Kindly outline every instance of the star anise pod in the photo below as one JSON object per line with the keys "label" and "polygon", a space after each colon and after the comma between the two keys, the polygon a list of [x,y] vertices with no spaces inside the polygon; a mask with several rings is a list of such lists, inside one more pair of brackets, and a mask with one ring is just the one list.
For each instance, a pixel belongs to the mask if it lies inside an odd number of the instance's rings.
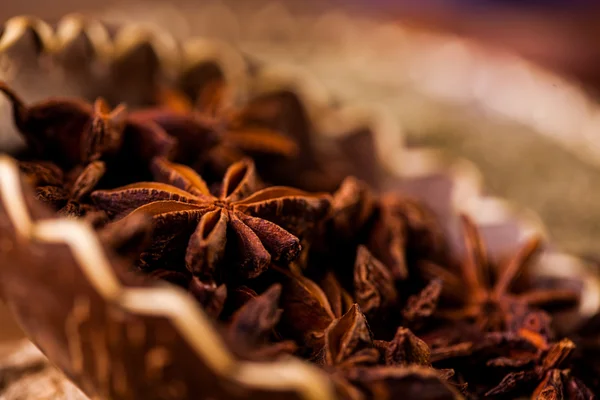
{"label": "star anise pod", "polygon": [[327,271],[323,277],[319,279],[318,284],[325,294],[335,317],[338,318],[345,314],[352,306],[355,302],[353,298],[350,294],[341,284],[334,273],[331,271]]}
{"label": "star anise pod", "polygon": [[[181,247],[185,247],[185,266],[195,275],[202,278],[222,280],[224,275],[253,278],[265,271],[272,262],[285,264],[295,259],[300,253],[300,240],[296,235],[303,236],[327,215],[330,203],[329,196],[322,194],[312,194],[286,187],[272,187],[256,191],[256,177],[253,163],[247,159],[230,166],[225,175],[218,195],[213,195],[202,178],[190,168],[158,157],[152,164],[156,179],[167,183],[142,182],[111,190],[93,192],[92,197],[99,207],[111,214],[127,218],[140,212],[152,215],[154,222],[154,237],[153,244],[142,257],[146,268],[156,268],[156,262],[162,259],[162,264],[169,265],[167,258],[172,257]],[[226,258],[228,262],[228,271],[219,270]]]}
{"label": "star anise pod", "polygon": [[[346,305],[353,300],[339,285],[332,274],[328,274],[319,285],[299,273],[277,269],[283,276],[283,295],[282,304],[285,311],[282,321],[289,334],[294,335],[297,340],[308,348],[316,362],[326,366],[345,367],[374,364],[382,357],[392,357],[406,344],[402,343],[410,331],[404,328],[398,331],[394,340],[390,342],[378,341],[376,346],[366,317],[361,308],[360,302],[370,309],[372,320],[378,321],[379,314],[373,313],[396,301],[396,293],[391,279],[386,280],[380,273],[385,268],[378,264],[373,265],[373,260],[366,249],[362,247],[361,255],[357,256],[357,281],[356,294],[359,304]],[[420,360],[422,364],[427,364],[425,352],[428,352],[427,345],[410,333],[410,337],[405,341],[415,344],[415,348],[420,346],[421,355],[411,354],[406,355],[404,363],[399,361],[400,355],[394,356],[398,361],[392,365],[398,364],[407,365]],[[410,353],[411,349],[403,350]]]}
{"label": "star anise pod", "polygon": [[60,215],[78,217],[85,215],[89,211],[94,211],[94,207],[87,202],[88,196],[96,186],[106,171],[104,163],[100,161],[91,162],[84,167],[75,168],[66,176],[58,166],[51,162],[21,162],[19,165],[31,185],[35,188],[37,199],[53,207]]}
{"label": "star anise pod", "polygon": [[84,166],[93,161],[101,160],[106,162],[112,178],[117,182],[130,181],[144,176],[150,161],[154,156],[168,156],[176,142],[158,126],[150,121],[142,121],[128,115],[125,107],[121,105],[111,111],[106,102],[100,98],[92,105],[78,98],[59,97],[51,98],[28,106],[6,83],[0,82],[0,90],[12,101],[14,121],[28,145],[28,151],[35,160],[51,161],[64,170],[69,171],[75,167]]}
{"label": "star anise pod", "polygon": [[283,289],[281,303],[285,311],[282,317],[282,326],[286,335],[291,337],[301,344],[309,348],[309,352],[313,353],[321,349],[324,343],[324,333],[328,326],[340,315],[336,316],[329,300],[323,289],[312,280],[302,275],[300,271],[290,271],[274,267],[282,275],[279,280],[282,284]]}
{"label": "star anise pod", "polygon": [[[520,372],[535,368],[540,362],[550,347],[543,335],[530,332],[524,336],[521,332],[512,332],[508,331],[483,333],[472,324],[463,323],[444,324],[442,329],[421,335],[421,339],[430,346],[430,360],[435,368],[452,368],[455,372],[454,382],[460,387],[467,383],[469,393],[476,397],[481,396],[488,391],[504,376],[513,372]],[[527,387],[519,389],[527,390]]]}
{"label": "star anise pod", "polygon": [[230,320],[226,329],[225,338],[236,355],[242,358],[258,361],[272,360],[283,355],[293,354],[298,349],[293,341],[281,341],[273,342],[271,339],[282,314],[283,310],[278,307],[279,298],[281,294],[281,285],[274,285],[260,295],[256,295],[250,299],[236,311]]}
{"label": "star anise pod", "polygon": [[398,296],[394,283],[394,279],[388,269],[378,260],[373,256],[365,246],[362,245],[358,247],[354,269],[354,287],[356,300],[367,317],[372,321],[376,321],[380,324],[385,324],[389,323],[389,318],[393,308],[397,304]]}
{"label": "star anise pod", "polygon": [[404,325],[412,327],[414,329],[418,329],[422,327],[428,319],[430,319],[436,310],[442,290],[442,281],[439,279],[434,279],[423,289],[417,294],[410,296],[407,300],[404,309],[402,310],[402,314]]}
{"label": "star anise pod", "polygon": [[414,265],[421,259],[440,260],[445,260],[446,242],[441,227],[432,212],[422,203],[409,198],[405,198],[396,194],[391,193],[383,196],[378,203],[378,215],[369,237],[368,245],[373,254],[389,268],[395,279],[407,279],[409,272],[409,265]]}
{"label": "star anise pod", "polygon": [[524,386],[531,385],[538,385],[532,394],[532,399],[556,399],[560,398],[569,399],[590,399],[595,398],[593,394],[586,386],[570,373],[570,371],[564,368],[566,362],[575,349],[574,343],[568,339],[564,339],[559,342],[552,345],[537,365],[532,368],[510,373],[495,387],[487,392],[485,396],[496,396],[522,390]]}
{"label": "star anise pod", "polygon": [[[332,321],[323,333],[324,340],[322,350],[313,358],[316,362],[322,365],[331,372],[337,385],[352,398],[360,398],[361,388],[350,381],[344,372],[340,375],[339,371],[347,371],[348,376],[354,376],[353,372],[359,369],[368,374],[385,371],[376,366],[382,358],[386,364],[394,367],[386,370],[390,375],[403,372],[406,367],[417,365],[430,366],[429,359],[429,350],[426,344],[406,328],[399,328],[393,340],[389,342],[374,341],[366,319],[359,306],[355,303],[346,314]],[[379,390],[386,391],[390,390],[389,384],[381,382]]]}
{"label": "star anise pod", "polygon": [[171,135],[178,139],[179,143],[175,160],[192,166],[196,170],[216,176],[221,176],[230,165],[250,155],[257,157],[264,155],[283,157],[296,157],[298,150],[296,143],[290,138],[268,126],[267,121],[274,119],[278,111],[272,107],[273,103],[252,101],[239,108],[232,105],[231,97],[228,93],[229,87],[223,79],[216,79],[204,85],[199,95],[195,106],[183,96],[174,92],[169,92],[165,106],[152,109],[140,110],[134,113],[136,118],[153,121],[161,126]]}
{"label": "star anise pod", "polygon": [[403,366],[414,365],[430,366],[430,350],[426,343],[415,335],[408,328],[399,327],[393,340],[385,344],[385,361],[386,365],[399,365]]}
{"label": "star anise pod", "polygon": [[341,398],[354,400],[365,399],[375,399],[388,400],[404,398],[408,399],[447,400],[457,400],[463,398],[458,391],[448,383],[442,373],[431,368],[418,366],[402,367],[361,367],[340,370],[332,377]]}
{"label": "star anise pod", "polygon": [[[256,140],[261,137],[257,135],[250,141],[246,140],[242,143],[221,144],[213,143],[216,147],[208,153],[204,147],[207,157],[199,158],[199,152],[186,152],[188,156],[178,160],[200,170],[202,164],[211,164],[214,170],[221,169],[238,160],[243,154],[252,155],[262,176],[268,181],[277,184],[289,185],[311,191],[334,191],[346,176],[353,175],[358,176],[376,187],[383,172],[377,159],[373,132],[367,127],[359,127],[334,137],[317,133],[313,125],[305,106],[297,94],[289,90],[284,89],[252,98],[235,112],[242,115],[243,124],[249,128],[259,128],[266,131],[278,132],[279,136],[263,137],[268,140]],[[196,90],[197,84],[183,85],[186,95],[176,90],[160,90],[158,103],[173,111],[184,115],[194,109],[191,98],[195,99],[203,106],[194,108],[198,115],[198,109],[214,109],[211,104],[225,104],[224,99],[231,99],[227,94],[229,87],[220,76],[199,80],[204,81],[198,94]],[[198,130],[197,139],[184,147],[198,146],[198,140],[205,141],[206,124],[199,123],[205,127]],[[218,108],[232,110],[231,106]],[[206,172],[207,168],[202,168],[202,173]],[[184,136],[189,137],[184,129]]]}
{"label": "star anise pod", "polygon": [[333,193],[332,200],[331,215],[320,233],[320,239],[315,242],[307,261],[312,264],[323,264],[322,268],[335,272],[336,277],[343,285],[351,290],[355,278],[354,273],[358,246],[365,243],[370,225],[375,209],[375,195],[366,183],[352,177],[348,177],[343,181],[338,189]]}
{"label": "star anise pod", "polygon": [[376,197],[371,188],[364,182],[354,177],[346,177],[332,196],[332,213],[330,225],[330,240],[338,239],[342,239],[346,242],[349,240],[361,240],[360,235],[374,215],[376,207]]}
{"label": "star anise pod", "polygon": [[543,331],[549,329],[545,320],[549,318],[541,312],[532,312],[531,308],[543,308],[547,305],[554,307],[570,308],[578,303],[580,293],[569,288],[565,289],[560,288],[542,289],[533,288],[521,293],[511,292],[511,284],[520,273],[528,268],[541,246],[540,238],[534,237],[530,239],[507,261],[498,265],[492,264],[487,256],[485,246],[476,226],[468,217],[462,216],[462,222],[466,252],[466,259],[459,264],[460,273],[456,275],[448,270],[431,263],[423,263],[423,269],[426,275],[442,279],[444,287],[442,294],[450,304],[458,303],[461,307],[439,311],[437,315],[456,320],[465,320],[474,321],[485,331],[518,330],[522,328],[535,331]]}
{"label": "star anise pod", "polygon": [[[395,297],[393,285],[390,289],[390,282],[382,282],[381,276],[386,273],[385,268],[370,257],[369,251],[363,248],[362,256],[355,260],[358,265],[356,274],[357,286],[354,296],[341,284],[333,270],[317,271],[317,276],[314,280],[304,276],[304,271],[297,266],[297,262],[291,265],[291,271],[277,269],[282,275],[284,286],[284,300],[295,304],[304,302],[315,303],[308,312],[313,311],[318,312],[324,319],[315,316],[307,317],[306,325],[300,320],[294,321],[294,325],[299,324],[304,327],[297,326],[299,332],[309,332],[313,321],[324,321],[315,325],[317,330],[322,330],[334,319],[342,317],[357,301],[368,307],[370,311],[375,312],[381,306],[384,310]],[[384,269],[383,273],[376,269]],[[351,272],[355,269],[352,265]]]}
{"label": "star anise pod", "polygon": [[373,347],[372,334],[370,330],[366,319],[359,306],[355,303],[343,316],[332,321],[328,327],[324,330],[324,345],[319,357],[322,357],[321,363],[328,366],[347,367],[352,367],[357,365],[374,364],[379,360],[379,351]]}
{"label": "star anise pod", "polygon": [[98,227],[97,233],[101,243],[111,251],[126,259],[132,263],[139,259],[140,255],[151,242],[152,232],[152,222],[150,216],[139,214],[132,218],[124,219],[114,223],[104,224]]}
{"label": "star anise pod", "polygon": [[326,242],[329,247],[345,249],[363,243],[374,256],[386,266],[395,280],[403,280],[409,276],[409,265],[416,265],[421,259],[429,259],[439,261],[446,260],[446,242],[441,227],[432,212],[419,202],[394,193],[390,193],[377,197],[366,183],[355,178],[347,177],[333,195],[332,217],[326,233]]}

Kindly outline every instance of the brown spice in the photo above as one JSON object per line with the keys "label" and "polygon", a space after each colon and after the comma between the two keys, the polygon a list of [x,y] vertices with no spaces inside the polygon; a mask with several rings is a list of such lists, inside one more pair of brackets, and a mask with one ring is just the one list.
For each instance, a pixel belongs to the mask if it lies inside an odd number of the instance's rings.
{"label": "brown spice", "polygon": [[0,88],[13,101],[15,122],[30,146],[20,165],[29,183],[37,189],[38,198],[53,206],[58,213],[87,218],[98,228],[98,237],[109,254],[116,254],[147,275],[146,285],[161,280],[184,288],[219,326],[222,337],[237,358],[267,362],[290,354],[316,363],[329,374],[341,398],[358,399],[426,398],[447,399],[503,395],[542,398],[592,399],[599,381],[585,372],[590,360],[576,348],[597,350],[597,326],[571,339],[556,340],[552,322],[553,312],[575,307],[581,290],[558,280],[535,285],[527,271],[542,246],[538,238],[530,239],[504,263],[493,263],[476,224],[465,215],[462,220],[466,254],[457,258],[435,215],[420,202],[396,193],[378,193],[377,188],[352,176],[336,179],[338,169],[321,181],[314,175],[320,166],[337,165],[335,160],[308,160],[306,169],[293,169],[303,163],[287,163],[278,178],[286,182],[308,182],[313,175],[315,186],[334,183],[332,193],[310,193],[287,186],[271,186],[260,179],[251,156],[263,163],[259,152],[282,158],[313,156],[304,138],[289,136],[259,122],[281,117],[278,102],[260,101],[230,108],[226,85],[219,80],[205,86],[195,106],[176,90],[161,90],[159,108],[128,111],[121,105],[112,110],[100,99],[93,106],[79,99],[51,99],[28,107],[4,84]]}

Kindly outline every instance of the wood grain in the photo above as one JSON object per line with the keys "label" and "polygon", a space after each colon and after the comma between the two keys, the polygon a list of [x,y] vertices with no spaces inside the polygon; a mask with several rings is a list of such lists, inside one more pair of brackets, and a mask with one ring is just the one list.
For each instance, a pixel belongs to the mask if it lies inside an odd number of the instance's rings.
{"label": "wood grain", "polygon": [[28,340],[6,342],[0,348],[0,400],[90,400],[69,381],[64,375],[51,365],[44,355]]}

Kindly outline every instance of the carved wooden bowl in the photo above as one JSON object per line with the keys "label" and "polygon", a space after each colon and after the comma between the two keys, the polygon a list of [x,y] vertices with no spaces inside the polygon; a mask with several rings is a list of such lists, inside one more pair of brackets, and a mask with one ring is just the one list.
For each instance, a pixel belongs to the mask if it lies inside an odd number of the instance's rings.
{"label": "carved wooden bowl", "polygon": [[[326,400],[336,398],[331,381],[319,368],[293,358],[265,364],[238,360],[228,350],[211,322],[189,294],[168,285],[154,285],[125,278],[118,272],[127,269],[122,260],[103,247],[91,227],[79,221],[59,218],[35,200],[31,190],[24,182],[14,160],[7,154],[0,159],[0,294],[30,339],[91,398],[132,399],[236,398],[294,398]],[[355,174],[379,189],[400,190],[427,203],[442,221],[457,253],[462,251],[457,239],[458,213],[467,212],[478,221],[493,257],[499,257],[514,249],[521,238],[545,229],[532,213],[519,211],[500,199],[483,196],[480,175],[471,163],[446,157],[433,149],[406,147],[399,123],[380,108],[339,104],[314,79],[300,70],[260,64],[225,43],[203,39],[192,39],[178,43],[164,33],[149,32],[129,26],[117,29],[72,15],[52,26],[33,18],[17,17],[7,22],[0,34],[0,63],[4,76],[30,100],[53,94],[78,94],[90,98],[126,99],[130,104],[151,104],[153,91],[162,84],[197,89],[206,74],[220,73],[239,90],[240,99],[266,95],[285,95],[290,101],[295,129],[310,131],[297,133],[328,145],[315,153],[338,160],[345,174]],[[585,277],[585,295],[577,317],[565,315],[565,324],[573,328],[597,310],[600,299],[597,280],[579,259],[548,250],[539,262],[538,275]],[[407,395],[420,389],[410,375],[418,373],[431,381],[443,398],[461,398],[458,393],[434,375],[414,366],[400,381]],[[5,151],[15,152],[13,137],[6,133]],[[3,135],[11,129],[6,120],[2,122]]]}

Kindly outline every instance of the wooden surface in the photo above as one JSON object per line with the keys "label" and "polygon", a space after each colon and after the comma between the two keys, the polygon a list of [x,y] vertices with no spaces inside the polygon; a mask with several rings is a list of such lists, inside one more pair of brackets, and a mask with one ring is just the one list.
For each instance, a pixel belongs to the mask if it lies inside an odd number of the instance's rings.
{"label": "wooden surface", "polygon": [[0,343],[7,341],[12,341],[23,337],[23,334],[21,330],[13,319],[8,310],[3,303],[0,302]]}
{"label": "wooden surface", "polygon": [[88,398],[84,395],[69,381],[59,371],[54,368],[37,348],[27,340],[7,342],[0,347],[0,400],[87,400]]}

